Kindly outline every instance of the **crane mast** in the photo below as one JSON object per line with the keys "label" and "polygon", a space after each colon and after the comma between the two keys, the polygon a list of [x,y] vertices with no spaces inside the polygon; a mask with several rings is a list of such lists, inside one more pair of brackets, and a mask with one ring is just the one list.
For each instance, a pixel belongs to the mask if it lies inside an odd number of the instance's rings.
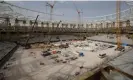
{"label": "crane mast", "polygon": [[39,15],[38,14],[35,20],[34,25],[33,25],[29,34],[29,36],[27,40],[26,39],[25,48],[28,49],[32,47],[29,45],[28,44],[29,41],[33,32],[35,25],[37,21]]}
{"label": "crane mast", "polygon": [[[78,9],[74,2],[73,3],[73,4],[75,8],[78,15],[78,29],[79,29],[83,28],[81,26],[81,12],[83,15],[83,12]],[[81,37],[82,35],[83,34],[79,32],[79,36]]]}
{"label": "crane mast", "polygon": [[49,6],[50,8],[50,20],[52,23],[52,19],[53,11],[56,1],[55,3],[55,0],[53,5],[47,2],[46,1],[46,6]]}
{"label": "crane mast", "polygon": [[121,41],[121,31],[120,18],[120,14],[121,16],[120,11],[120,4],[121,4],[119,0],[117,0],[116,3],[116,30],[117,28],[116,33],[117,42],[117,46],[116,50],[120,50],[120,51],[124,48],[120,45],[122,44]]}

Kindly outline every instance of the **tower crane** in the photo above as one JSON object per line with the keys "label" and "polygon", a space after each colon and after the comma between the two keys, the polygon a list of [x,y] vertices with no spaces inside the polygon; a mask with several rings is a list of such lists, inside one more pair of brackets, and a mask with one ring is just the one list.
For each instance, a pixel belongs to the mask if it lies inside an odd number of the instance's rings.
{"label": "tower crane", "polygon": [[[80,11],[77,7],[73,1],[74,8],[75,6],[76,11],[78,14],[78,21],[79,25],[78,28],[82,27],[81,26],[81,12],[83,15],[83,11]],[[80,35],[81,35],[81,34],[80,33]]]}
{"label": "tower crane", "polygon": [[83,11],[80,11],[75,4],[76,3],[73,3],[75,8],[78,15],[78,23],[81,24],[81,13],[83,13]]}
{"label": "tower crane", "polygon": [[54,1],[53,5],[47,2],[46,1],[46,6],[49,6],[50,8],[50,21],[52,21],[52,16],[54,7],[56,2]]}
{"label": "tower crane", "polygon": [[124,47],[121,46],[122,42],[121,44],[121,33],[120,20],[120,1],[118,0],[116,2],[116,25],[117,29],[116,34],[117,42],[117,46],[116,50],[117,50],[121,51]]}
{"label": "tower crane", "polygon": [[29,34],[29,36],[26,41],[25,45],[25,49],[28,49],[32,47],[28,44],[28,43],[30,39],[34,29],[36,23],[39,15],[38,14],[35,20],[34,25],[33,25]]}
{"label": "tower crane", "polygon": [[[46,9],[47,11],[47,6],[51,7],[50,8],[50,23],[52,23],[52,16],[54,7],[56,2],[55,3],[55,0],[53,4],[51,4],[47,2],[46,3]],[[51,31],[49,27],[48,26],[47,38],[48,38]],[[47,45],[48,45],[50,41],[52,37],[50,37],[50,39],[49,39],[48,39],[47,43]]]}

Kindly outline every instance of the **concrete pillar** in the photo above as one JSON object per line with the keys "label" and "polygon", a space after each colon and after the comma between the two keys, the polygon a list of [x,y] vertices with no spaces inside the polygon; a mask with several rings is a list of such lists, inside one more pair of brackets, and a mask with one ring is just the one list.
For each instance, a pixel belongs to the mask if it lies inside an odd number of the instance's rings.
{"label": "concrete pillar", "polygon": [[112,28],[116,27],[115,26],[115,22],[112,23]]}
{"label": "concrete pillar", "polygon": [[89,26],[87,23],[85,28],[87,29],[85,30],[88,30]]}
{"label": "concrete pillar", "polygon": [[5,24],[8,26],[9,26],[10,20],[10,18],[6,18],[5,20]]}
{"label": "concrete pillar", "polygon": [[63,28],[64,24],[62,23],[60,28]]}
{"label": "concrete pillar", "polygon": [[67,23],[66,25],[65,23],[65,29],[67,30],[69,28]]}
{"label": "concrete pillar", "polygon": [[106,24],[106,28],[108,29],[109,25],[108,21]]}
{"label": "concrete pillar", "polygon": [[72,25],[73,24],[70,24],[70,28],[73,28]]}
{"label": "concrete pillar", "polygon": [[119,27],[123,28],[121,27],[123,27],[123,22],[121,20],[120,23]]}
{"label": "concrete pillar", "polygon": [[80,28],[80,25],[78,24],[77,23],[78,27],[76,28]]}
{"label": "concrete pillar", "polygon": [[72,23],[71,25],[74,30],[75,27]]}
{"label": "concrete pillar", "polygon": [[46,27],[49,27],[49,22],[47,22],[46,25]]}
{"label": "concrete pillar", "polygon": [[33,24],[33,23],[30,19],[29,25],[30,23],[30,28]]}
{"label": "concrete pillar", "polygon": [[100,22],[98,25],[98,29],[102,28],[100,26]]}
{"label": "concrete pillar", "polygon": [[123,28],[126,28],[126,21],[123,21]]}
{"label": "concrete pillar", "polygon": [[74,24],[72,24],[72,27],[75,28]]}
{"label": "concrete pillar", "polygon": [[130,27],[130,20],[127,20],[126,23],[126,27]]}
{"label": "concrete pillar", "polygon": [[81,28],[84,28],[84,24],[80,25],[83,27]]}
{"label": "concrete pillar", "polygon": [[93,29],[93,24],[91,22],[91,29]]}
{"label": "concrete pillar", "polygon": [[102,29],[102,23],[100,23],[100,29]]}
{"label": "concrete pillar", "polygon": [[66,24],[65,25],[68,29],[68,24]]}
{"label": "concrete pillar", "polygon": [[26,26],[26,20],[23,20],[23,26]]}
{"label": "concrete pillar", "polygon": [[18,26],[19,25],[19,21],[16,17],[15,21],[15,25]]}
{"label": "concrete pillar", "polygon": [[44,22],[41,22],[41,27],[44,27]]}
{"label": "concrete pillar", "polygon": [[95,27],[96,31],[98,28],[98,24],[96,22]]}
{"label": "concrete pillar", "polygon": [[105,24],[106,23],[102,22],[102,29],[104,29]]}
{"label": "concrete pillar", "polygon": [[108,23],[108,28],[110,28],[110,23]]}
{"label": "concrete pillar", "polygon": [[55,24],[53,23],[52,23],[52,27],[53,29]]}

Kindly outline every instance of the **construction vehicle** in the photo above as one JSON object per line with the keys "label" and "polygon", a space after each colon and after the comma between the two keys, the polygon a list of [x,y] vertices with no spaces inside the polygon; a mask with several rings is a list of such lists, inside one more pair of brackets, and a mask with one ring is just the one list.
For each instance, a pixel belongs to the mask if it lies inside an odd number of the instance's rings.
{"label": "construction vehicle", "polygon": [[61,44],[60,43],[59,48],[68,48],[69,46],[69,44],[67,43],[65,44]]}
{"label": "construction vehicle", "polygon": [[30,41],[31,35],[32,33],[35,25],[37,21],[39,15],[38,14],[35,20],[34,25],[33,25],[28,37],[28,38],[25,44],[25,49],[28,49],[32,47],[30,46],[32,45],[28,44],[29,39]]}
{"label": "construction vehicle", "polygon": [[102,54],[99,54],[99,58],[101,58],[101,59],[106,57],[106,53]]}
{"label": "construction vehicle", "polygon": [[84,35],[83,40],[86,40],[86,37]]}

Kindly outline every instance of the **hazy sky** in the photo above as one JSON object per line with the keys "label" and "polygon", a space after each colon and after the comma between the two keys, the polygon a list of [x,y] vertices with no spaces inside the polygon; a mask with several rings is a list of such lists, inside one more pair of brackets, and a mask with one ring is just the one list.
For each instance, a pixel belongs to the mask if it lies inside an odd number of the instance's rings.
{"label": "hazy sky", "polygon": [[[81,10],[82,8],[83,13],[82,17],[90,17],[101,16],[114,13],[116,12],[116,2],[114,1],[76,1],[74,2],[78,9]],[[53,19],[56,20],[76,20],[78,19],[78,15],[72,1],[57,1],[54,8],[53,14],[64,14],[64,16],[53,16]],[[14,4],[16,5],[30,9],[36,10],[39,11],[46,12],[46,2],[44,1],[20,1],[16,2],[9,2]],[[124,0],[123,2],[122,0],[121,5],[121,10],[125,10],[125,9],[129,8],[129,7]],[[44,15],[44,18],[48,20],[49,19],[49,15]],[[31,17],[32,16],[38,15],[34,13],[35,14],[30,13]],[[47,8],[47,12],[49,13],[50,12],[50,8]],[[52,4],[54,3],[52,2],[48,2]]]}

